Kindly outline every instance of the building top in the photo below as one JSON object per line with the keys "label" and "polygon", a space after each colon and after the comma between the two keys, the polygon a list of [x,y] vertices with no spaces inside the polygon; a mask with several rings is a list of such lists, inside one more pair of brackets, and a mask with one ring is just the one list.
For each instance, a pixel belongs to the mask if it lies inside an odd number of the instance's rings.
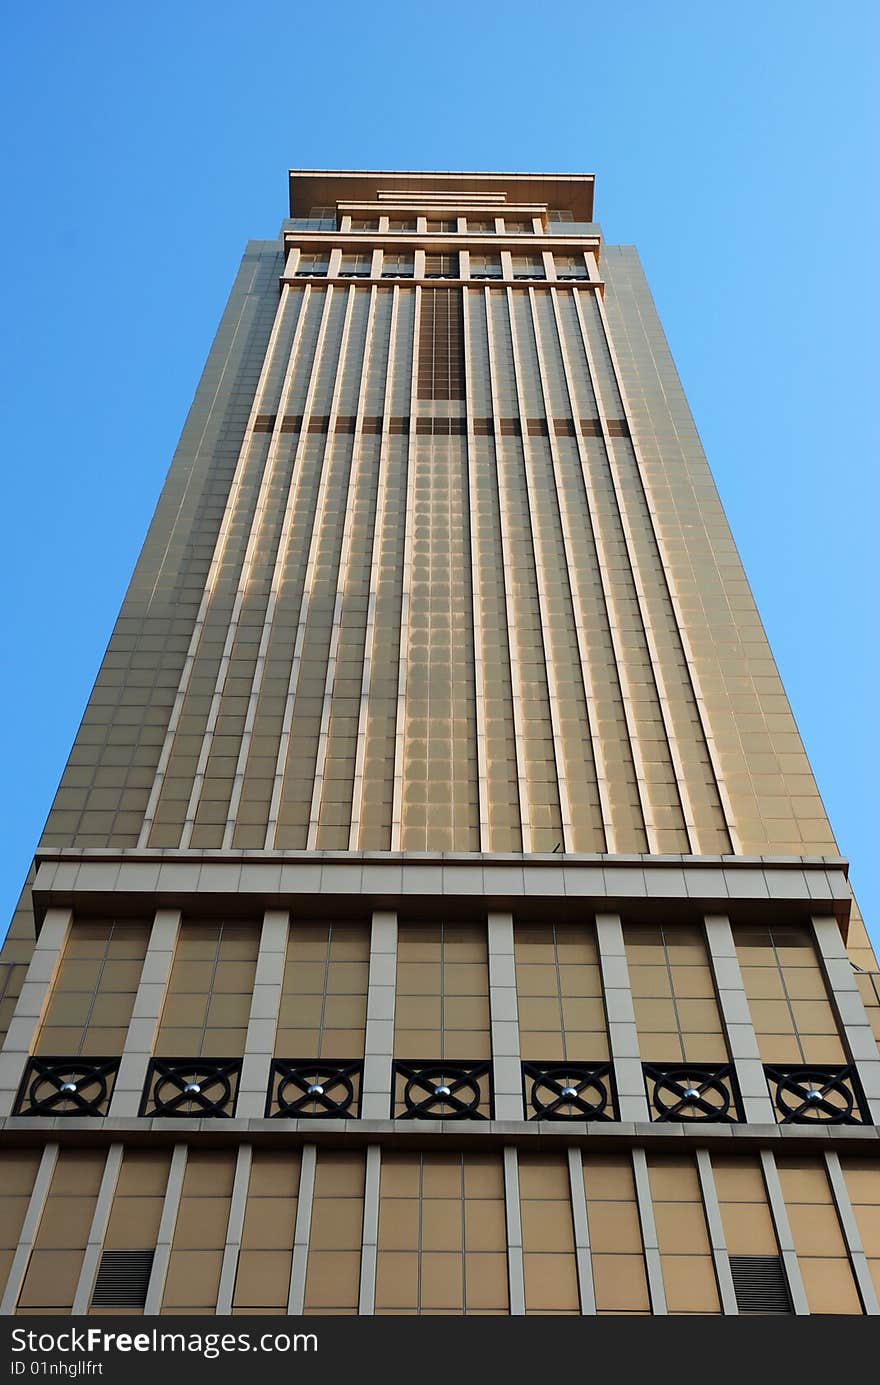
{"label": "building top", "polygon": [[569,211],[574,222],[590,222],[593,218],[594,175],[581,173],[531,173],[323,170],[290,169],[290,216],[307,216],[317,207],[331,207],[338,203],[385,200],[382,194],[427,195],[450,192],[460,199],[463,194],[471,194],[480,201],[499,201],[503,203],[546,204],[548,208]]}

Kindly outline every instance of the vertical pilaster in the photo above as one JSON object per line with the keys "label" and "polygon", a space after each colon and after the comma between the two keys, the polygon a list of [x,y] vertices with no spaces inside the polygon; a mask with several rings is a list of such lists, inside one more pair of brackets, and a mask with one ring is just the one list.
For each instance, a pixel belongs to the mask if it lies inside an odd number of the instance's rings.
{"label": "vertical pilaster", "polygon": [[589,1231],[581,1152],[579,1147],[569,1147],[568,1152],[568,1164],[576,1260],[578,1277],[580,1310],[582,1315],[594,1315],[596,1311],[589,1238]]}
{"label": "vertical pilaster", "polygon": [[288,1301],[288,1316],[301,1316],[304,1308],[306,1279],[316,1166],[316,1145],[304,1144],[301,1154],[301,1166]]}
{"label": "vertical pilaster", "polygon": [[11,1113],[28,1059],[32,1052],[58,969],[72,920],[72,911],[66,908],[50,908],[47,912],[34,949],[0,1056],[0,1118]]}
{"label": "vertical pilaster", "polygon": [[773,1153],[762,1149],[760,1156],[763,1175],[776,1236],[784,1266],[794,1313],[798,1315],[809,1315],[809,1308],[785,1205],[784,1197]]}
{"label": "vertical pilaster", "polygon": [[837,1212],[865,1313],[872,1316],[880,1315],[880,1307],[869,1264],[866,1257],[837,1151],[826,1151],[825,1162]]}
{"label": "vertical pilaster", "polygon": [[374,1315],[375,1301],[381,1159],[380,1146],[368,1146],[366,1153],[365,1184],[358,1315]]}
{"label": "vertical pilaster", "polygon": [[277,1023],[282,990],[289,929],[289,913],[279,910],[266,910],[263,919],[242,1069],[236,1105],[236,1116],[240,1118],[260,1118],[265,1114],[272,1056],[274,1052]]}
{"label": "vertical pilaster", "polygon": [[696,1154],[697,1168],[716,1276],[723,1313],[727,1315],[738,1315],[739,1311],[730,1266],[719,1203],[717,1196],[709,1151],[705,1149],[697,1149]]}
{"label": "vertical pilaster", "polygon": [[596,925],[598,949],[609,1031],[609,1041],[621,1120],[647,1122],[649,1117],[621,920],[617,914],[596,914]]}
{"label": "vertical pilaster", "polygon": [[387,1119],[391,1109],[391,1083],[393,1048],[397,957],[397,914],[389,911],[374,911],[372,920],[365,1042],[365,1053],[361,1100],[361,1114],[364,1119]]}
{"label": "vertical pilaster", "polygon": [[180,927],[181,912],[174,909],[158,909],[156,913],[111,1102],[110,1113],[113,1117],[134,1117],[138,1115],[149,1061],[152,1054],[164,1004]]}
{"label": "vertical pilaster", "polygon": [[513,916],[508,913],[489,913],[487,921],[490,1017],[493,1063],[494,1113],[497,1120],[523,1120],[523,1107],[521,1064],[514,951]]}
{"label": "vertical pilaster", "polygon": [[216,1309],[217,1315],[229,1315],[232,1310],[234,1291],[243,1226],[247,1203],[252,1157],[252,1145],[242,1143],[238,1149],[227,1227]]}
{"label": "vertical pilaster", "polygon": [[0,1303],[0,1316],[14,1315],[37,1232],[42,1217],[59,1154],[59,1144],[51,1140],[44,1146],[27,1210],[19,1235],[18,1243]]}
{"label": "vertical pilaster", "polygon": [[729,919],[722,915],[708,915],[704,920],[708,951],[731,1058],[742,1099],[746,1122],[774,1124],[775,1118],[744,987]]}
{"label": "vertical pilaster", "polygon": [[653,1206],[645,1150],[634,1149],[632,1156],[637,1205],[643,1243],[649,1293],[653,1315],[667,1315],[667,1310],[661,1260],[653,1213]]}
{"label": "vertical pilaster", "polygon": [[525,1314],[525,1302],[522,1233],[517,1150],[513,1147],[504,1147],[503,1156],[507,1242],[510,1315],[520,1316]]}
{"label": "vertical pilaster", "polygon": [[164,1296],[166,1279],[171,1249],[181,1198],[187,1158],[187,1145],[182,1143],[174,1146],[156,1246],[144,1309],[144,1316],[154,1316],[159,1314]]}
{"label": "vertical pilaster", "polygon": [[72,1315],[83,1315],[87,1313],[98,1270],[100,1258],[123,1158],[123,1143],[112,1143],[109,1148],[94,1211],[80,1274],[71,1310]]}
{"label": "vertical pilaster", "polygon": [[832,1001],[845,1037],[846,1045],[855,1064],[874,1124],[880,1125],[880,1055],[859,991],[855,974],[836,921],[833,917],[813,916],[812,927],[823,968],[832,994]]}

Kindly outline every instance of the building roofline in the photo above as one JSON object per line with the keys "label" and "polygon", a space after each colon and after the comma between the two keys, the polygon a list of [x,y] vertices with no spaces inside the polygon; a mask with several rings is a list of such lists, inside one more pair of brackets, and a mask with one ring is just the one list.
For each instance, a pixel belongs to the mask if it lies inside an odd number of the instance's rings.
{"label": "building roofline", "polygon": [[[593,217],[593,193],[595,177],[590,173],[445,170],[332,169],[290,168],[289,172],[290,212],[291,216],[307,214],[310,207],[304,206],[307,200],[312,206],[310,191],[303,185],[313,181],[338,180],[343,198],[332,197],[330,201],[347,200],[344,185],[351,182],[376,184],[380,180],[390,180],[392,191],[398,179],[424,185],[426,192],[434,180],[443,183],[473,181],[497,187],[499,183],[561,186],[566,185],[579,185],[579,206],[575,209],[578,220],[591,221]],[[301,198],[296,195],[300,191],[306,195]]]}

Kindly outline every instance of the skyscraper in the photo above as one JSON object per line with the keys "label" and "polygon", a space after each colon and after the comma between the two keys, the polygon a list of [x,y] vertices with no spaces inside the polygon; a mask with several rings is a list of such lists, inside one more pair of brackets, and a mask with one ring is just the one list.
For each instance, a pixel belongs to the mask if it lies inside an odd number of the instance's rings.
{"label": "skyscraper", "polygon": [[635,252],[601,240],[589,175],[293,171],[280,238],[248,245],[2,955],[6,1036],[1,1056],[7,1313],[472,1314],[877,1313],[880,977]]}

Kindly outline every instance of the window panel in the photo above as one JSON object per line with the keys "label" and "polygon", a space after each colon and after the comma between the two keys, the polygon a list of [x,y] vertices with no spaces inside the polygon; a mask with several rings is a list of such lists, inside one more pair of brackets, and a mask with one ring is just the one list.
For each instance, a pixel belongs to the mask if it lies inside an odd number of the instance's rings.
{"label": "window panel", "polygon": [[97,1057],[112,1057],[122,1053],[149,940],[151,922],[77,917],[73,923],[35,1046],[35,1053],[57,1056],[91,1055]]}
{"label": "window panel", "polygon": [[503,1167],[499,1154],[420,1153],[383,1153],[381,1173],[376,1295],[376,1314],[418,1314],[486,1312],[507,1313],[508,1299]]}
{"label": "window panel", "polygon": [[847,1061],[835,1014],[832,1008],[812,937],[806,928],[789,925],[766,927],[735,925],[733,931],[745,989],[762,1061],[771,1064],[840,1064]]}
{"label": "window panel", "polygon": [[208,1056],[233,1058],[243,1055],[259,945],[260,926],[257,922],[185,920],[181,926],[155,1049],[156,1055],[176,1058]]}

